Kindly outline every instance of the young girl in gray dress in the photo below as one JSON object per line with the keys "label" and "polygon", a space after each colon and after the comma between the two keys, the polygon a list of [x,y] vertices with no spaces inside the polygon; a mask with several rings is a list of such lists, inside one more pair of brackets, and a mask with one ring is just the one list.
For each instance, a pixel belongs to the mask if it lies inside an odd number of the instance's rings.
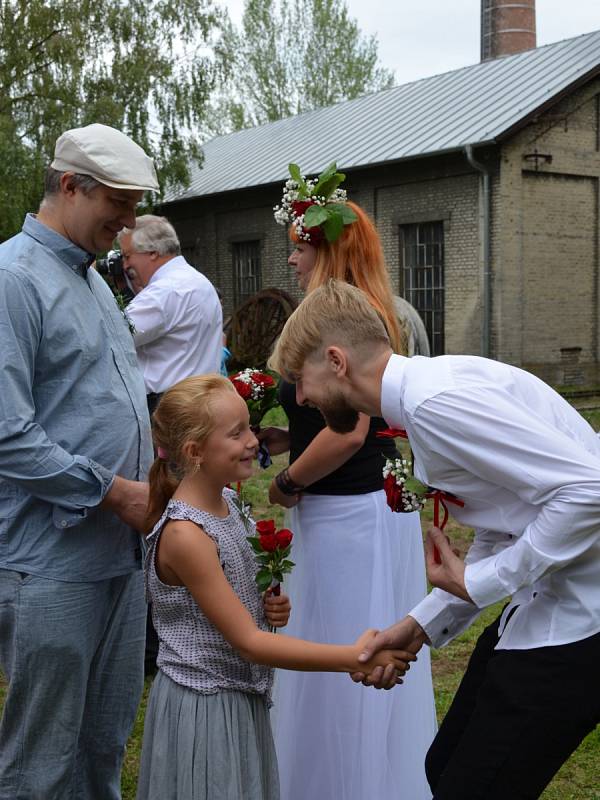
{"label": "young girl in gray dress", "polygon": [[277,766],[268,713],[273,667],[317,671],[369,671],[378,665],[393,664],[402,675],[413,655],[399,651],[382,651],[366,667],[356,659],[375,632],[367,630],[352,646],[317,644],[268,632],[268,625],[285,626],[291,610],[287,596],[261,596],[255,582],[257,566],[247,539],[250,532],[234,501],[235,493],[224,487],[251,476],[257,441],[249,426],[248,409],[228,379],[215,375],[186,378],[164,394],[152,420],[158,456],[150,470],[149,534],[145,568],[147,593],[159,639],[158,668],[147,708],[137,800],[277,800],[279,794]]}

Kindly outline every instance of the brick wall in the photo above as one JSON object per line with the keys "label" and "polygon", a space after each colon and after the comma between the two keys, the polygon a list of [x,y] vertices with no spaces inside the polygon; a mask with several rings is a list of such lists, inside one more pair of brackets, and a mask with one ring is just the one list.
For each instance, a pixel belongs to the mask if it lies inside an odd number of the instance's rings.
{"label": "brick wall", "polygon": [[[500,173],[494,204],[494,354],[501,360],[521,365],[555,383],[572,382],[573,376],[587,382],[598,380],[599,325],[598,308],[598,180],[600,176],[600,155],[598,147],[598,97],[600,81],[596,81],[565,98],[502,146]],[[565,378],[565,350],[579,352],[579,376],[569,367]]]}

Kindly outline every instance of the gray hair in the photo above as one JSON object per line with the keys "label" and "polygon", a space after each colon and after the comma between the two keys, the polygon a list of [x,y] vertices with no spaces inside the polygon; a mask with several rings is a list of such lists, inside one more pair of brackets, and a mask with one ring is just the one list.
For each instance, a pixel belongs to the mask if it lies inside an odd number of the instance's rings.
{"label": "gray hair", "polygon": [[159,256],[170,255],[179,255],[181,251],[179,241],[174,228],[168,220],[164,217],[147,214],[136,218],[136,225],[134,229],[125,228],[116,236],[120,246],[123,237],[127,235],[131,237],[132,246],[139,252],[156,252]]}
{"label": "gray hair", "polygon": [[[60,190],[61,179],[65,172],[53,169],[52,167],[48,167],[46,172],[44,188],[44,199],[48,199],[58,194]],[[101,185],[101,183],[89,175],[74,173],[71,179],[71,185],[80,188],[85,195],[89,195],[94,189]]]}

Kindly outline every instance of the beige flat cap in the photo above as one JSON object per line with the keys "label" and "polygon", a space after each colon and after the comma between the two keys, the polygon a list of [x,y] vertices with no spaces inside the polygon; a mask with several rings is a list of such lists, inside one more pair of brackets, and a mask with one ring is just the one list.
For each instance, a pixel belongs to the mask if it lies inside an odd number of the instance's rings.
{"label": "beige flat cap", "polygon": [[132,190],[146,190],[157,191],[159,187],[153,161],[138,145],[122,132],[105,125],[95,123],[84,127],[68,130],[59,137],[56,143],[54,158],[50,166],[54,169],[63,172],[68,171],[91,176],[104,185],[114,188]]}

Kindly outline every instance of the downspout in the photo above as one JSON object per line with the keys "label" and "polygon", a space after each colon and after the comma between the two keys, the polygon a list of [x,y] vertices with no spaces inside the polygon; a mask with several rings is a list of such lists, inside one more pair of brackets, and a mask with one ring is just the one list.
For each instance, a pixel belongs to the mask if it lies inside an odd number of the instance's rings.
{"label": "downspout", "polygon": [[487,358],[491,358],[491,230],[491,171],[474,158],[472,145],[468,144],[464,148],[466,158],[470,165],[482,175],[483,199],[483,236],[482,283],[482,320],[481,343],[481,355]]}

